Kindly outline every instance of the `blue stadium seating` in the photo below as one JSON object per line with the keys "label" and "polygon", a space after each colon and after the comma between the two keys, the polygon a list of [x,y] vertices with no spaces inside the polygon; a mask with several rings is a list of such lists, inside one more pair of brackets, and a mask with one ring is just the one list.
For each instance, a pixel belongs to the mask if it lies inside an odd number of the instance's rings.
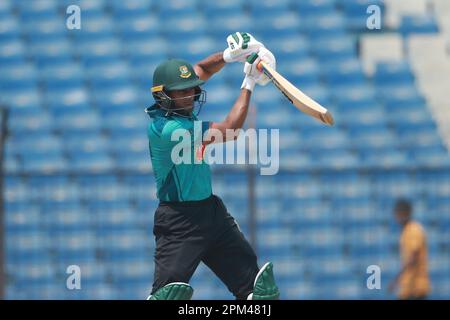
{"label": "blue stadium seating", "polygon": [[197,7],[197,0],[192,1],[186,0],[168,0],[170,1],[161,2],[158,6],[159,11],[158,12],[158,17],[162,19],[173,18],[180,18],[185,17],[191,14],[194,14],[198,12]]}
{"label": "blue stadium seating", "polygon": [[399,28],[399,32],[404,36],[408,36],[412,33],[436,33],[438,30],[438,26],[436,20],[433,16],[411,16],[407,15],[402,17],[401,24]]}
{"label": "blue stadium seating", "polygon": [[24,64],[26,60],[26,56],[25,47],[20,40],[11,40],[8,42],[4,42],[1,47],[0,64],[1,67],[14,65],[16,66]]}
{"label": "blue stadium seating", "polygon": [[0,5],[0,17],[2,17],[2,19],[8,17],[11,13],[12,6],[10,1],[8,0],[4,0]]}
{"label": "blue stadium seating", "polygon": [[[278,39],[281,33],[284,37],[291,38],[299,36],[301,25],[299,16],[294,13],[272,14],[272,11],[268,11],[271,13],[268,15],[264,15],[260,18],[258,13],[255,15],[259,17],[256,21],[255,30],[256,28],[255,36],[258,34],[264,35],[268,39]],[[259,4],[257,9],[260,10]]]}
{"label": "blue stadium seating", "polygon": [[414,81],[414,77],[412,72],[411,67],[408,62],[392,63],[385,62],[383,63],[378,63],[376,69],[374,76],[374,81],[377,86],[381,85],[398,86],[404,84],[408,84]]}
{"label": "blue stadium seating", "polygon": [[[119,22],[116,27],[119,31],[122,38],[131,41],[146,41],[156,37],[160,35],[160,28],[157,17],[152,16],[150,17],[146,14],[143,13],[139,16],[124,16]],[[160,50],[163,51],[163,48]]]}
{"label": "blue stadium seating", "polygon": [[232,0],[224,2],[205,1],[199,2],[206,16],[211,17],[213,20],[219,16],[229,16],[242,11],[244,7],[244,5],[241,0]]}
{"label": "blue stadium seating", "polygon": [[319,1],[315,0],[307,0],[299,2],[293,2],[293,4],[296,8],[299,14],[304,17],[309,16],[307,17],[316,16],[321,16],[330,15],[335,13],[335,9],[336,1],[334,0],[323,0]]}
{"label": "blue stadium seating", "polygon": [[[310,45],[305,36],[299,34],[287,36],[283,35],[279,35],[273,39],[269,39],[265,42],[268,48],[271,48],[278,61],[285,61],[304,60],[310,55],[309,50]],[[283,66],[278,62],[277,69]]]}
{"label": "blue stadium seating", "polygon": [[[164,59],[167,55],[169,51],[169,46],[167,41],[162,37],[156,36],[152,36],[144,41],[137,39],[127,38],[129,42],[127,48],[126,48],[129,59],[131,65],[136,65],[147,62],[152,61],[158,61]],[[150,76],[150,73],[147,75]]]}
{"label": "blue stadium seating", "polygon": [[250,0],[248,4],[250,5],[252,15],[259,17],[271,16],[279,15],[285,13],[289,11],[290,1],[288,0],[282,0],[278,1],[272,0],[264,0],[260,1],[254,0]]}
{"label": "blue stadium seating", "polygon": [[0,39],[0,43],[2,47],[2,51],[7,47],[9,43],[13,43],[15,39],[16,40],[19,40],[20,34],[19,32],[18,21],[12,16],[9,15],[2,18],[0,26],[1,33],[0,34],[1,35]]}
{"label": "blue stadium seating", "polygon": [[[394,299],[384,290],[366,290],[367,265],[381,265],[384,281],[390,280],[401,267],[398,252],[399,228],[393,220],[392,207],[398,196],[412,199],[416,217],[427,230],[433,298],[448,298],[450,291],[449,263],[450,233],[450,157],[425,99],[417,84],[414,69],[408,61],[378,63],[372,76],[365,75],[358,49],[358,38],[365,31],[368,5],[379,5],[383,19],[388,8],[382,0],[260,0],[242,1],[171,0],[160,2],[149,0],[57,0],[23,1],[2,0],[0,6],[0,102],[10,108],[5,165],[6,299],[146,299],[152,286],[154,261],[153,218],[158,203],[149,155],[146,132],[149,119],[143,109],[154,102],[149,90],[156,65],[168,57],[178,57],[194,63],[226,47],[226,35],[238,31],[250,32],[276,54],[278,72],[332,111],[336,121],[335,127],[326,127],[296,110],[274,86],[257,87],[252,97],[257,128],[279,129],[280,141],[269,142],[272,151],[279,147],[279,171],[276,176],[256,176],[256,244],[259,264],[273,260],[282,299]],[[235,217],[244,235],[250,236],[248,184],[245,168],[213,165],[213,191],[222,197],[230,214]],[[243,76],[242,63],[228,64],[204,86],[209,98],[199,118],[218,121],[224,118],[238,95]],[[194,299],[230,299],[231,293],[202,262],[191,281],[195,290]],[[428,13],[424,16],[403,16],[398,27],[388,31],[406,37],[420,33],[436,33],[439,29],[436,16]],[[72,264],[81,266],[83,290],[69,290],[65,287],[66,267]],[[82,10],[82,29],[69,31],[64,27],[68,5],[78,5]]]}
{"label": "blue stadium seating", "polygon": [[210,22],[208,30],[208,34],[217,39],[226,39],[227,36],[237,30],[250,30],[254,28],[250,17],[243,13],[239,13],[241,14],[236,14],[232,16],[217,17],[217,18]]}

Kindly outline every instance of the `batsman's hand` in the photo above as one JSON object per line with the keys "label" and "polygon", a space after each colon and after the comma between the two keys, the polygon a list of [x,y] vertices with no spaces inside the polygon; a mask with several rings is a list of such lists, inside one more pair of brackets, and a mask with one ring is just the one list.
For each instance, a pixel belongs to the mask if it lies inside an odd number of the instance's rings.
{"label": "batsman's hand", "polygon": [[254,80],[255,83],[264,87],[270,80],[262,71],[258,66],[261,61],[263,61],[276,70],[276,60],[273,54],[269,50],[264,47],[260,48],[258,53],[254,52],[249,56],[247,58],[244,67],[244,72],[246,76]]}
{"label": "batsman's hand", "polygon": [[[261,47],[263,48],[260,48],[258,54],[259,58],[257,62],[255,61],[256,65],[258,65],[260,61],[264,61],[266,63],[275,70],[276,70],[276,59],[272,52],[265,48],[266,47]],[[262,72],[261,72],[257,75],[256,79],[256,83],[259,85],[263,86],[268,85],[266,84],[270,82],[270,79]],[[259,68],[258,71],[260,71]]]}
{"label": "batsman's hand", "polygon": [[264,45],[260,42],[255,39],[251,34],[244,32],[237,32],[232,34],[227,37],[227,41],[228,47],[224,50],[223,55],[224,61],[228,63],[233,62],[244,62],[248,56],[254,52],[258,52]]}
{"label": "batsman's hand", "polygon": [[246,89],[252,92],[255,87],[256,83],[256,79],[258,76],[260,72],[257,67],[258,63],[260,60],[257,53],[253,52],[252,54],[248,56],[244,65],[244,71],[245,77],[243,83],[242,81],[241,89]]}
{"label": "batsman's hand", "polygon": [[246,58],[246,62],[245,62],[243,71],[245,75],[244,81],[243,82],[241,86],[241,89],[246,89],[252,92],[255,86],[257,79],[260,77],[261,71],[258,70],[257,66],[260,60],[259,55],[255,52],[254,52]]}

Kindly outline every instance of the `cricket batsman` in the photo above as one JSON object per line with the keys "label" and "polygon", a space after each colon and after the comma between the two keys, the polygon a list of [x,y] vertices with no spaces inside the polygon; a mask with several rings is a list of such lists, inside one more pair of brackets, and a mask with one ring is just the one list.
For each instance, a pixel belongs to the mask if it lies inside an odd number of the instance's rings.
{"label": "cricket batsman", "polygon": [[[251,96],[256,84],[265,85],[270,81],[256,66],[262,60],[275,68],[276,64],[274,55],[251,35],[242,31],[227,36],[228,47],[223,51],[212,55],[192,66],[188,62],[177,59],[170,59],[158,65],[153,74],[153,84],[151,90],[156,103],[145,110],[152,120],[148,127],[148,132],[150,155],[156,180],[159,205],[155,213],[153,231],[156,243],[154,281],[149,300],[190,300],[194,290],[189,284],[190,279],[201,261],[217,275],[237,299],[244,300],[279,299],[279,291],[274,279],[272,262],[267,262],[259,269],[256,254],[240,230],[235,220],[228,212],[222,200],[212,192],[210,167],[203,157],[205,145],[236,139],[237,135],[231,132],[239,130],[243,125],[247,115]],[[226,118],[221,122],[199,121],[197,117],[201,107],[206,101],[206,92],[200,88],[212,75],[218,72],[228,63],[243,62],[244,77],[239,94]],[[180,129],[193,135],[189,144],[192,161],[186,163],[178,161],[181,155],[172,152],[179,139],[174,137]],[[217,139],[217,134],[208,134],[213,131],[219,132],[224,139]],[[196,134],[194,128],[200,128]]]}

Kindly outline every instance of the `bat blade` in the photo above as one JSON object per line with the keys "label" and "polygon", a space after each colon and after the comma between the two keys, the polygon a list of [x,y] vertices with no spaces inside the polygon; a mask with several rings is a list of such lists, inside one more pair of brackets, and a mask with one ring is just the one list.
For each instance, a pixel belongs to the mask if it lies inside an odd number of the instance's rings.
{"label": "bat blade", "polygon": [[325,108],[318,103],[300,90],[291,83],[269,65],[262,60],[258,65],[258,66],[271,80],[276,87],[282,92],[291,103],[301,111],[311,116],[328,125],[334,125],[334,120],[332,114]]}

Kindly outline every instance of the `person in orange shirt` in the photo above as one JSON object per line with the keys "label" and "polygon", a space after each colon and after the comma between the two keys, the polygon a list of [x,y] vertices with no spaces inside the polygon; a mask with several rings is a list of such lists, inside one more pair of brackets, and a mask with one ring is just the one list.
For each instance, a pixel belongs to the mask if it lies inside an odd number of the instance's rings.
{"label": "person in orange shirt", "polygon": [[421,224],[412,219],[412,206],[407,200],[401,199],[396,202],[394,210],[395,217],[397,221],[402,227],[402,231],[399,242],[400,248],[400,253],[402,264],[401,270],[393,281],[389,286],[389,291],[392,292],[398,287],[398,299],[409,299],[413,300],[420,299],[426,299],[430,292],[430,282],[428,274],[427,251],[426,234],[424,229]]}

